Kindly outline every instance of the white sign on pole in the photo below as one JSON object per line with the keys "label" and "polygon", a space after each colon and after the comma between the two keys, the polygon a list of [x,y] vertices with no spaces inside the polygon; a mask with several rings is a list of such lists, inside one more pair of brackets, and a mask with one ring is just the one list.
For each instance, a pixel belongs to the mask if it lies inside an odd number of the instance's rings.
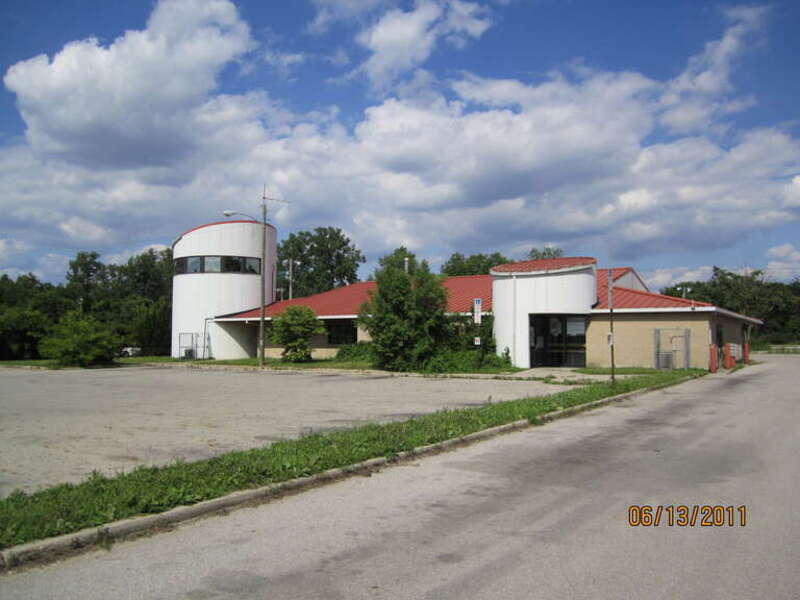
{"label": "white sign on pole", "polygon": [[480,346],[481,344],[481,338],[479,337],[474,337],[474,345],[476,346]]}
{"label": "white sign on pole", "polygon": [[474,324],[481,324],[482,312],[482,298],[475,298],[473,301],[473,306]]}

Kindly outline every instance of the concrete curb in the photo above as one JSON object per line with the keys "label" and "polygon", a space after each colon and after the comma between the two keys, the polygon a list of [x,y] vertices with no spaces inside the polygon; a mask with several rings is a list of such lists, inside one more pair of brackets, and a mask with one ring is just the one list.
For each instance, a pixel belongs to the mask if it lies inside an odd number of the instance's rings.
{"label": "concrete curb", "polygon": [[679,380],[609,397],[545,414],[532,423],[525,419],[399,453],[396,457],[378,457],[345,467],[332,469],[313,475],[248,490],[237,491],[222,497],[208,500],[187,506],[180,506],[158,514],[134,517],[97,527],[88,528],[72,533],[11,547],[0,551],[0,573],[29,562],[50,563],[64,556],[87,550],[99,545],[169,527],[197,518],[222,513],[228,510],[257,503],[324,484],[425,455],[439,453],[451,448],[498,436],[502,434],[557,420],[664,388],[680,384],[700,376],[693,375]]}

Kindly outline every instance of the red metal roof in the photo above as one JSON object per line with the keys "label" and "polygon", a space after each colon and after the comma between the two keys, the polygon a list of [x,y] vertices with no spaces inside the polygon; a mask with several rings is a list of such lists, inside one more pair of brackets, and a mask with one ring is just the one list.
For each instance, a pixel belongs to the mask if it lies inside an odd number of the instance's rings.
{"label": "red metal roof", "polygon": [[482,298],[482,311],[487,312],[492,311],[492,277],[488,275],[475,275],[473,276],[455,276],[446,278],[443,283],[448,292],[448,312],[459,313],[471,312],[473,307],[473,299]]}
{"label": "red metal roof", "polygon": [[[276,302],[266,307],[266,316],[271,318],[279,314],[290,306],[301,305],[311,308],[317,316],[324,317],[354,315],[358,313],[361,305],[369,299],[369,294],[377,287],[374,281],[356,283],[311,296]],[[474,298],[482,298],[482,311],[488,312],[492,311],[492,275],[477,275],[473,276],[459,276],[446,278],[442,283],[448,292],[448,313],[464,313],[471,312]],[[713,306],[708,303],[695,301],[627,288],[614,286],[614,309],[683,308],[694,306]],[[608,269],[597,269],[597,292],[599,301],[594,309],[608,309],[607,292]],[[259,309],[255,308],[251,310],[224,316],[228,318],[259,319]],[[632,270],[629,266],[612,269],[612,276],[615,281]]]}
{"label": "red metal roof", "polygon": [[[290,306],[300,305],[310,307],[319,317],[357,314],[361,305],[369,299],[369,294],[377,287],[374,281],[356,283],[311,296],[276,302],[266,307],[266,317],[274,317]],[[488,275],[479,275],[475,276],[459,276],[446,278],[443,283],[448,293],[448,313],[462,313],[471,312],[474,298],[482,298],[482,310],[486,312],[491,311],[492,278]],[[251,310],[224,316],[228,318],[238,318],[257,319],[260,315],[259,309],[255,308]]]}
{"label": "red metal roof", "polygon": [[525,261],[505,264],[492,267],[492,272],[505,273],[517,273],[526,272],[549,271],[585,265],[596,264],[596,259],[592,257],[563,257],[559,258],[555,258]]}
{"label": "red metal roof", "polygon": [[[713,306],[712,304],[675,297],[623,287],[614,286],[613,293],[613,309],[681,308],[705,306]],[[592,308],[596,309],[608,309],[608,269],[598,269],[597,282],[598,304]],[[628,267],[612,269],[612,276],[615,281],[633,269]]]}

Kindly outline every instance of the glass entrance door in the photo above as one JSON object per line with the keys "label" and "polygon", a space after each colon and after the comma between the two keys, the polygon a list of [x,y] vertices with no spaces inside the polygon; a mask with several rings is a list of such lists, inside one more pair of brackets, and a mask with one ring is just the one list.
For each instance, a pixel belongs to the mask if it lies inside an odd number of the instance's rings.
{"label": "glass entrance door", "polygon": [[586,366],[585,350],[587,317],[579,315],[529,315],[530,341],[530,352],[531,366],[574,367]]}

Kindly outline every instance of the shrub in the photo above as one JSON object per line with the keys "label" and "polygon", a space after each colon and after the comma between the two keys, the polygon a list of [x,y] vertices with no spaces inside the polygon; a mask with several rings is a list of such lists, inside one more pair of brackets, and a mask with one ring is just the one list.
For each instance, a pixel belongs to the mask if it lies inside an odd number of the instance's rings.
{"label": "shrub", "polygon": [[443,350],[432,357],[425,364],[423,370],[428,373],[464,373],[477,372],[483,370],[506,369],[512,366],[508,356],[498,356],[493,353],[486,353],[480,350]]}
{"label": "shrub", "polygon": [[372,362],[374,359],[374,353],[371,342],[361,342],[351,344],[343,345],[339,350],[336,356],[336,361],[363,361]]}
{"label": "shrub", "polygon": [[310,308],[303,306],[291,306],[273,320],[272,325],[272,340],[277,344],[283,346],[282,359],[289,362],[309,362],[311,358],[311,349],[309,343],[312,336],[325,333],[324,325]]}
{"label": "shrub", "polygon": [[120,346],[120,341],[107,325],[90,316],[83,316],[73,312],[66,314],[53,329],[51,333],[40,342],[39,349],[40,353],[43,357],[53,359],[63,366],[79,366],[86,367],[99,364],[107,364],[112,362],[116,353]]}
{"label": "shrub", "polygon": [[439,278],[430,273],[427,265],[424,261],[418,266],[414,265],[411,275],[389,264],[376,273],[377,290],[361,309],[359,319],[371,336],[376,366],[393,371],[407,371],[421,368],[447,341],[450,332],[445,314],[447,302],[446,290],[442,286]]}

